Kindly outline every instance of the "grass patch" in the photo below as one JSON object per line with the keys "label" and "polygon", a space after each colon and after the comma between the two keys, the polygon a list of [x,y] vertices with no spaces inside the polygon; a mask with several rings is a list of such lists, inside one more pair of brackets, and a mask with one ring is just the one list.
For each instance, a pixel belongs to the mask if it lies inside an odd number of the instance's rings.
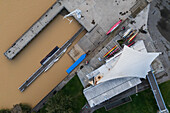
{"label": "grass patch", "polygon": [[[63,95],[67,95],[71,97],[72,97],[72,98],[74,102],[74,107],[73,109],[74,113],[78,113],[85,104],[86,102],[86,100],[83,94],[83,87],[77,75],[70,80],[64,87],[62,87],[64,88],[57,93],[62,93]],[[45,107],[46,109],[47,105],[46,104],[40,111],[40,113],[46,113]]]}
{"label": "grass patch", "polygon": [[121,47],[123,47],[124,41],[126,40],[122,39],[117,41]]}
{"label": "grass patch", "polygon": [[[128,103],[113,109],[109,111],[105,111],[105,108],[102,108],[94,112],[95,113],[156,113],[158,109],[154,96],[151,90],[152,89],[148,89],[142,92],[138,93],[138,96],[134,95],[130,96],[132,97],[132,102]],[[169,111],[170,111],[170,81],[168,81],[159,85],[160,87],[161,92],[163,96],[165,103]]]}
{"label": "grass patch", "polygon": [[[142,92],[138,93],[138,96],[134,95],[130,96],[132,97],[132,102],[128,103],[113,109],[109,111],[105,111],[105,108],[102,108],[94,112],[95,113],[156,113],[158,109],[156,102],[154,98],[154,96],[151,90],[152,89],[148,89]],[[74,105],[75,107],[73,109],[74,113],[79,113],[79,112],[86,102],[86,98],[85,100],[83,93],[83,86],[82,86],[78,77],[79,76],[75,76],[72,80],[70,80],[68,84],[61,90],[57,93],[64,93],[62,94],[68,95],[72,97],[74,101]],[[160,89],[164,99],[166,105],[170,112],[170,81],[167,82],[163,83],[160,85]],[[40,110],[40,113],[46,113],[45,109],[46,105],[45,105],[43,109]]]}
{"label": "grass patch", "polygon": [[64,94],[69,95],[73,98],[75,105],[74,111],[77,112],[79,112],[86,102],[86,100],[83,94],[83,87],[77,75],[73,78],[73,79],[69,81],[69,83],[60,91]]}

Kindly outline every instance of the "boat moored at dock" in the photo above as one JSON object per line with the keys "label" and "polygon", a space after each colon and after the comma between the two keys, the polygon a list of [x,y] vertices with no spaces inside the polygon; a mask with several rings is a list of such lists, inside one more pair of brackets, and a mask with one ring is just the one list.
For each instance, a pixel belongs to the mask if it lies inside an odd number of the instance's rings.
{"label": "boat moored at dock", "polygon": [[57,45],[45,58],[40,61],[40,64],[43,65],[45,61],[55,53],[59,48]]}

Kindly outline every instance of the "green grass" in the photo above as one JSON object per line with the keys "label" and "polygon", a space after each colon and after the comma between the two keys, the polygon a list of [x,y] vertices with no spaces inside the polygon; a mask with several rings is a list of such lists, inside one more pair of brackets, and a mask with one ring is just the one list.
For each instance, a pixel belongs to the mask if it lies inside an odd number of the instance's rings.
{"label": "green grass", "polygon": [[[138,96],[134,95],[130,96],[132,97],[132,102],[128,103],[113,109],[109,111],[105,111],[105,110],[106,109],[102,108],[94,112],[95,113],[156,113],[158,109],[156,102],[154,98],[154,96],[151,90],[152,89],[148,89],[142,92],[138,93]],[[160,88],[160,89],[164,99],[166,105],[170,112],[170,81],[163,83],[160,86],[159,84]]]}
{"label": "green grass", "polygon": [[[94,112],[95,113],[156,113],[158,109],[156,102],[154,98],[154,96],[151,90],[152,89],[148,89],[142,92],[138,93],[138,96],[134,95],[130,96],[132,97],[132,102],[128,103],[113,109],[109,111],[105,111],[104,107]],[[72,80],[71,79],[67,85],[58,93],[64,93],[62,94],[71,95],[69,96],[73,97],[74,103],[75,104],[74,113],[79,113],[79,112],[86,102],[86,100],[83,95],[83,88],[78,77],[76,75]],[[166,105],[170,112],[170,81],[163,83],[160,85],[159,85]],[[46,113],[45,110],[45,106],[41,111],[41,113]]]}
{"label": "green grass", "polygon": [[81,109],[84,105],[86,102],[86,100],[83,94],[83,87],[77,75],[73,78],[73,79],[69,81],[69,83],[60,91],[64,94],[69,95],[72,97],[73,97],[74,103],[75,103],[75,107],[74,111],[76,112],[81,110]]}
{"label": "green grass", "polygon": [[123,47],[124,41],[126,41],[122,39],[117,41],[121,47]]}
{"label": "green grass", "polygon": [[[74,102],[74,107],[73,109],[74,113],[78,113],[85,104],[86,102],[86,100],[82,92],[83,92],[83,87],[77,75],[71,79],[71,80],[63,87],[64,88],[57,93],[63,93],[64,95],[68,95],[72,97]],[[40,111],[40,113],[46,113],[45,106],[46,108],[46,104]]]}

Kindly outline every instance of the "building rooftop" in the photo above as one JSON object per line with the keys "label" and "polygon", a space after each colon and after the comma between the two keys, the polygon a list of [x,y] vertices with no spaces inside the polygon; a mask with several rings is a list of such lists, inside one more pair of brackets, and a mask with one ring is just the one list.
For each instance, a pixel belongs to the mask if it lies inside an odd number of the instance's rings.
{"label": "building rooftop", "polygon": [[[93,85],[89,87],[85,88],[83,92],[90,106],[93,107],[125,91],[141,83],[140,78],[146,78],[144,77],[148,74],[141,75],[140,73],[138,77],[137,73],[148,71],[148,68],[145,69],[141,68],[142,63],[140,59],[134,59],[134,61],[138,61],[141,65],[137,65],[137,67],[140,69],[136,69],[131,65],[135,64],[132,60],[132,59],[126,62],[127,63],[125,67],[121,65],[117,65],[119,69],[114,70],[114,69],[119,62],[124,63],[126,63],[120,60],[123,58],[128,60],[127,56],[126,48],[129,53],[130,53],[128,57],[130,58],[134,58],[132,57],[135,56],[135,52],[137,53],[137,57],[139,52],[142,57],[145,57],[141,55],[151,55],[149,61],[145,58],[147,63],[148,62],[150,62],[146,65],[150,66],[151,62],[160,54],[158,53],[147,53],[143,40],[136,42],[136,44],[131,47],[134,49],[131,49],[125,46],[123,50],[118,53],[113,57],[110,59],[106,61],[106,63],[97,69],[86,75],[86,76],[89,80],[89,84],[92,79],[93,79]],[[129,73],[135,73],[135,76],[130,75],[127,74]],[[119,76],[121,74],[116,71],[119,70],[122,74],[123,75]],[[130,64],[130,67],[126,66],[130,63],[134,63],[132,64]],[[98,77],[100,76],[99,80],[95,78],[99,78]],[[113,74],[115,75],[117,74],[116,78]],[[133,51],[129,51],[129,49],[131,50]],[[125,73],[126,71],[127,73],[126,75]],[[134,69],[136,70],[135,72]],[[105,77],[106,75],[106,79]],[[99,85],[98,83],[99,81]]]}
{"label": "building rooftop", "polygon": [[139,78],[129,77],[127,78],[123,78],[115,79],[108,81],[102,83],[95,86],[91,86],[85,89],[84,90],[83,92],[90,106],[93,107],[113,97],[133,87],[141,83],[141,80]]}

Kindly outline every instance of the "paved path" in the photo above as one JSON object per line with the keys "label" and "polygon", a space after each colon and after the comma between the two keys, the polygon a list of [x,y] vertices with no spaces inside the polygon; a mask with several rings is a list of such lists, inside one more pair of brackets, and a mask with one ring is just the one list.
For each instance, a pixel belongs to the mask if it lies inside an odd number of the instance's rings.
{"label": "paved path", "polygon": [[58,51],[55,52],[47,62],[43,65],[34,73],[33,74],[33,75],[26,80],[19,88],[19,89],[22,93],[33,81],[45,71],[45,69],[47,69],[50,64],[60,55],[63,51],[71,45],[71,44],[76,38],[84,29],[84,27],[81,27],[79,31],[69,40],[60,48],[59,47]]}
{"label": "paved path", "polygon": [[[159,83],[166,82],[164,81],[170,80],[170,64],[168,52],[170,51],[170,44],[161,34],[157,27],[158,22],[161,18],[160,8],[161,8],[163,4],[162,5],[158,4],[162,1],[158,0],[153,0],[150,5],[150,9],[148,19],[148,29],[151,37],[153,41],[150,42],[152,42],[154,47],[156,51],[161,52],[163,53],[158,57],[162,63],[163,65],[164,70],[165,68],[165,73],[168,73],[162,76],[161,73],[156,75],[157,79],[160,75],[161,79],[158,80]],[[162,3],[164,3],[163,1]]]}
{"label": "paved path", "polygon": [[167,109],[165,104],[161,93],[158,85],[155,77],[153,73],[151,72],[153,71],[150,71],[147,76],[149,82],[154,95],[155,99],[157,103],[157,105],[161,113],[169,113],[168,109]]}

